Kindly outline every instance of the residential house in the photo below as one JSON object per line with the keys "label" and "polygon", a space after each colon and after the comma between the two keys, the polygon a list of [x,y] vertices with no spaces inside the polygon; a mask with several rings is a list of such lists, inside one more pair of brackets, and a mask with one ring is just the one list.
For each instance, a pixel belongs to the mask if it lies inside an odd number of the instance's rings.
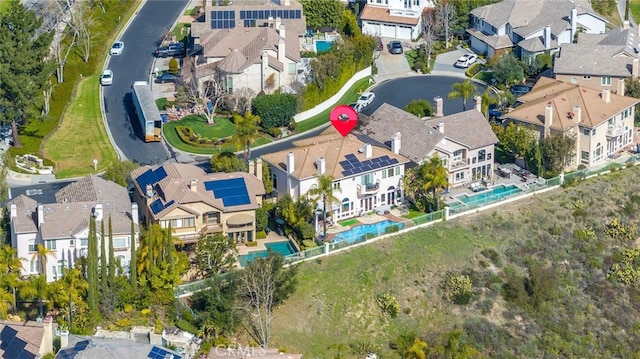
{"label": "residential house", "polygon": [[186,60],[183,73],[185,80],[203,86],[206,81],[214,81],[229,92],[245,88],[249,89],[256,93],[263,91],[268,92],[278,89],[293,93],[297,87],[297,65],[300,61],[300,42],[306,31],[306,26],[301,4],[293,0],[285,0],[278,2],[257,3],[253,1],[239,0],[228,6],[209,6],[205,8],[204,22],[194,22],[189,32],[195,48],[199,49],[194,57]]}
{"label": "residential house", "polygon": [[243,243],[255,239],[255,210],[261,206],[265,191],[261,179],[262,164],[258,161],[253,174],[253,162],[251,166],[252,173],[237,172],[231,173],[207,173],[202,169],[194,165],[174,163],[160,166],[143,166],[130,173],[135,186],[133,198],[140,208],[142,217],[147,224],[158,223],[163,229],[171,226],[173,235],[184,244],[195,243],[204,235],[215,233],[221,233]]}
{"label": "residential house", "polygon": [[630,78],[638,79],[640,70],[640,60],[638,56],[640,36],[640,27],[630,25],[626,20],[622,27],[611,30],[604,34],[597,34],[579,33],[577,43],[562,44],[555,58],[553,70],[556,79],[565,82],[593,88],[599,90],[610,89],[612,93],[624,95],[625,79]]}
{"label": "residential house", "polygon": [[554,134],[560,134],[566,136],[576,136],[575,158],[569,159],[566,168],[571,170],[581,164],[587,167],[600,164],[608,157],[616,154],[633,142],[634,114],[634,107],[640,100],[611,93],[610,89],[597,90],[589,87],[576,85],[543,77],[535,84],[531,92],[518,98],[520,104],[512,111],[500,117],[504,124],[513,123],[532,126],[540,140]]}
{"label": "residential house", "polygon": [[[95,217],[98,240],[107,240],[109,227],[107,222],[111,221],[114,255],[127,273],[130,260],[130,244],[138,239],[138,206],[130,201],[127,189],[115,183],[96,176],[91,175],[67,185],[55,193],[55,201],[40,203],[26,194],[22,194],[12,199],[8,205],[10,213],[11,243],[23,265],[22,275],[46,274],[47,281],[54,281],[62,277],[64,268],[72,268],[79,258],[87,256],[90,216]],[[45,258],[40,258],[37,254],[37,245],[42,245],[51,252]],[[42,261],[45,261],[45,273],[40,273]],[[136,225],[132,239],[131,226],[132,221]],[[105,242],[105,248],[109,247]]]}
{"label": "residential house", "polygon": [[412,40],[417,39],[422,31],[422,14],[425,7],[433,7],[433,1],[429,0],[367,0],[364,8],[361,12],[359,16],[363,33],[371,36],[386,37],[404,40]]}
{"label": "residential house", "polygon": [[579,31],[591,34],[599,34],[605,31],[606,20],[596,14],[587,0],[542,0],[538,1],[518,0],[504,0],[496,3],[476,8],[471,11],[473,27],[466,31],[470,34],[471,48],[476,52],[491,57],[495,55],[500,55],[513,49],[516,57],[522,60],[531,61],[540,53],[554,53],[562,43],[571,43]]}
{"label": "residential house", "polygon": [[0,321],[0,358],[25,359],[32,359],[41,358],[48,353],[52,353],[54,349],[53,342],[54,330],[56,326],[52,317],[49,316],[40,322],[29,321],[25,322],[4,321]]}
{"label": "residential house", "polygon": [[65,359],[69,358],[82,359],[120,359],[124,358],[131,359],[180,359],[189,357],[163,346],[159,343],[155,345],[147,343],[142,343],[132,340],[120,338],[103,338],[92,336],[69,335],[62,339],[61,348],[54,358],[59,359]]}
{"label": "residential house", "polygon": [[481,103],[480,97],[475,97],[476,104],[473,109],[450,115],[443,116],[443,103],[442,98],[438,97],[433,100],[436,104],[435,117],[423,119],[386,103],[381,106],[364,121],[360,128],[363,135],[391,148],[402,139],[399,153],[410,159],[413,166],[419,165],[424,161],[437,154],[442,160],[449,173],[449,183],[451,187],[461,186],[478,180],[491,178],[494,167],[494,147],[498,140],[486,118],[480,113]]}
{"label": "residential house", "polygon": [[294,142],[294,147],[283,151],[263,155],[262,159],[269,165],[278,197],[290,195],[294,200],[302,196],[306,196],[311,189],[317,187],[319,175],[332,176],[334,195],[341,202],[332,204],[334,218],[345,218],[357,216],[381,207],[394,205],[401,202],[401,187],[405,164],[410,160],[396,152],[361,141],[351,134],[343,137],[332,128],[319,136]]}

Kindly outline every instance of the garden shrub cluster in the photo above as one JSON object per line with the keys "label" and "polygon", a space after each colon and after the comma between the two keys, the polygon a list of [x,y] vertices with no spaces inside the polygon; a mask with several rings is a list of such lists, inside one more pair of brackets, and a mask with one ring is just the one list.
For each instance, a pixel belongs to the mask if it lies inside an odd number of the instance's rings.
{"label": "garden shrub cluster", "polygon": [[220,145],[225,143],[225,141],[221,140],[205,138],[199,136],[194,132],[192,128],[185,126],[176,126],[175,130],[180,138],[183,142],[195,147],[206,148],[212,148]]}
{"label": "garden shrub cluster", "polygon": [[267,236],[266,232],[263,230],[259,231],[257,231],[256,234],[256,239],[265,239]]}
{"label": "garden shrub cluster", "polygon": [[479,63],[474,63],[476,64],[472,64],[465,72],[466,76],[471,78],[473,77],[481,71],[483,65]]}
{"label": "garden shrub cluster", "polygon": [[399,313],[400,305],[398,299],[390,293],[384,293],[376,296],[376,302],[381,310],[382,310],[383,314],[390,316],[391,318],[395,318]]}
{"label": "garden shrub cluster", "polygon": [[277,93],[275,94],[266,94],[258,96],[252,101],[252,113],[260,117],[261,123],[261,127],[268,131],[273,128],[284,127],[289,125],[293,117],[297,112],[297,98],[295,95],[282,93]]}

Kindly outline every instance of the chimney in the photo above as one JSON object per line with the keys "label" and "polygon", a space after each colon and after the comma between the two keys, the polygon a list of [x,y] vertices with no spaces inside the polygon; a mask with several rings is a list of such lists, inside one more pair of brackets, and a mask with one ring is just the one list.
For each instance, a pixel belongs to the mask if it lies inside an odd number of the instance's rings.
{"label": "chimney", "polygon": [[581,107],[577,105],[576,104],[573,108],[574,118],[577,123],[580,123],[581,121]]}
{"label": "chimney", "polygon": [[289,174],[289,175],[293,173],[295,169],[295,165],[294,156],[293,152],[289,152],[287,156],[287,174]]}
{"label": "chimney", "polygon": [[96,203],[95,207],[94,208],[94,214],[93,212],[96,221],[102,221],[103,217],[103,207],[101,203]]}
{"label": "chimney", "polygon": [[273,16],[269,16],[268,19],[268,27],[273,27],[274,23],[274,19]]}
{"label": "chimney", "polygon": [[284,6],[290,6],[290,0],[284,0]]}
{"label": "chimney", "polygon": [[326,167],[325,158],[323,157],[319,157],[317,161],[317,165],[318,173],[319,175],[323,175],[325,173]]}
{"label": "chimney", "polygon": [[370,143],[366,143],[364,147],[365,158],[371,158],[372,156],[372,147]]}
{"label": "chimney", "polygon": [[438,96],[434,98],[435,106],[436,107],[435,110],[434,117],[440,117],[444,116],[443,111],[443,100],[441,96]]}
{"label": "chimney", "polygon": [[39,204],[38,205],[37,210],[37,214],[38,228],[42,227],[41,226],[44,222],[44,210],[43,205]]}
{"label": "chimney", "polygon": [[284,62],[286,52],[285,51],[285,40],[282,38],[280,38],[278,42],[278,60],[282,62]]}
{"label": "chimney", "polygon": [[393,153],[398,155],[401,148],[401,133],[396,131],[392,138],[391,143],[391,148]]}
{"label": "chimney", "polygon": [[248,173],[255,175],[255,161],[249,161],[248,164]]}
{"label": "chimney", "polygon": [[152,198],[154,194],[153,192],[153,188],[151,184],[147,184],[146,187],[146,196],[150,198],[151,196]]}
{"label": "chimney", "polygon": [[10,208],[10,217],[13,218],[17,218],[17,205],[15,203],[11,203]]}
{"label": "chimney", "polygon": [[190,182],[189,187],[192,192],[197,192],[197,181],[196,179],[192,179]]}
{"label": "chimney", "polygon": [[266,85],[265,83],[267,79],[267,73],[269,61],[268,56],[268,54],[266,50],[262,50],[261,61],[262,59],[262,78],[261,89],[264,91]]}
{"label": "chimney", "polygon": [[629,20],[624,20],[623,23],[622,27],[626,30],[629,29],[630,25],[630,24]]}
{"label": "chimney", "polygon": [[618,81],[617,95],[624,96],[625,94],[625,89],[626,91],[625,84],[625,79],[619,78]]}
{"label": "chimney", "polygon": [[476,96],[474,97],[475,103],[475,107],[478,112],[482,113],[482,100],[481,96]]}
{"label": "chimney", "polygon": [[610,90],[608,89],[603,89],[601,97],[605,103],[609,103],[610,101]]}
{"label": "chimney", "polygon": [[571,37],[570,41],[573,43],[575,37],[577,33],[577,9],[574,7],[571,11],[570,15]]}
{"label": "chimney", "polygon": [[438,126],[438,129],[440,133],[444,134],[444,124],[443,122],[439,122],[437,126]]}
{"label": "chimney", "polygon": [[53,352],[54,349],[53,344],[53,339],[54,335],[53,330],[53,319],[50,315],[43,319],[43,333],[42,344],[40,348],[40,352],[45,353]]}
{"label": "chimney", "polygon": [[257,158],[255,162],[255,175],[258,179],[258,180],[262,181],[263,163],[262,159],[261,158]]}
{"label": "chimney", "polygon": [[545,134],[543,135],[548,136],[549,134],[550,128],[552,124],[553,120],[553,106],[549,103],[545,108],[544,124]]}
{"label": "chimney", "polygon": [[[640,59],[636,58],[634,58],[632,64],[632,77],[637,79],[639,77],[640,71]],[[640,26],[639,27],[640,29]]]}
{"label": "chimney", "polygon": [[547,50],[551,48],[551,31],[550,26],[547,25],[544,29],[544,45]]}
{"label": "chimney", "polygon": [[275,22],[275,27],[278,31],[280,29],[281,23],[281,19],[280,17],[276,17]]}
{"label": "chimney", "polygon": [[137,203],[133,202],[131,205],[131,212],[132,220],[135,225],[139,224],[139,212]]}
{"label": "chimney", "polygon": [[65,330],[61,330],[60,332],[59,330],[60,340],[60,348],[63,349],[67,347],[69,345],[68,341],[69,337],[69,331]]}
{"label": "chimney", "polygon": [[278,33],[281,38],[286,39],[286,35],[285,26],[284,24],[281,24],[278,29]]}

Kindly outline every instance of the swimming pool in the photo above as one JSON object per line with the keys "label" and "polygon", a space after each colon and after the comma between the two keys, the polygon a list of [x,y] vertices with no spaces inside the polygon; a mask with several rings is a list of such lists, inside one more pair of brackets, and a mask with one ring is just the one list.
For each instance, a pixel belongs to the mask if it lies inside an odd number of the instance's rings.
{"label": "swimming pool", "polygon": [[318,41],[315,41],[316,47],[316,51],[317,53],[321,53],[329,51],[329,50],[333,44],[333,41],[320,40],[316,40]]}
{"label": "swimming pool", "polygon": [[370,238],[384,234],[385,234],[385,229],[390,226],[395,225],[400,229],[404,228],[404,224],[400,222],[394,222],[390,220],[386,220],[384,221],[372,224],[367,224],[356,226],[347,231],[341,232],[337,234],[331,241],[334,243],[342,242],[351,243],[362,240],[363,236],[367,234],[371,234]]}
{"label": "swimming pool", "polygon": [[464,194],[455,198],[464,203],[464,205],[455,202],[450,205],[450,209],[457,209],[465,207],[476,207],[490,203],[491,203],[524,191],[515,185],[501,185],[490,188],[489,190],[471,195]]}
{"label": "swimming pool", "polygon": [[257,258],[264,258],[268,256],[268,251],[270,250],[276,253],[282,254],[284,257],[297,252],[295,248],[287,241],[279,242],[265,243],[266,250],[249,252],[248,254],[237,256],[241,266],[244,267],[250,262]]}

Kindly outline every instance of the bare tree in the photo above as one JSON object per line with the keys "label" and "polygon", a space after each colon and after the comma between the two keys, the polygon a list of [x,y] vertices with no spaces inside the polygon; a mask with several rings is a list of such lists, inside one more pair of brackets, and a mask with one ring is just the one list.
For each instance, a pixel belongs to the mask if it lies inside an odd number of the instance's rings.
{"label": "bare tree", "polygon": [[435,41],[438,24],[436,15],[436,11],[432,8],[425,8],[423,15],[423,37],[425,41],[425,48],[427,59],[427,66],[430,66],[431,62],[431,57],[433,45]]}
{"label": "bare tree", "polygon": [[91,0],[90,3],[91,6],[97,6],[100,8],[102,13],[104,14],[106,11],[105,5],[103,0]]}
{"label": "bare tree", "polygon": [[195,112],[204,115],[206,118],[208,124],[213,124],[216,110],[224,99],[229,95],[225,88],[223,83],[212,78],[204,81],[200,81],[194,77],[185,88],[185,91],[188,99],[195,107]]}
{"label": "bare tree", "polygon": [[444,32],[445,38],[445,47],[449,49],[449,41],[450,37],[449,34],[451,25],[455,19],[455,9],[451,3],[447,0],[443,0],[438,2],[436,10],[436,16],[441,27]]}
{"label": "bare tree", "polygon": [[233,94],[229,94],[224,101],[224,108],[232,112],[236,112],[242,115],[249,111],[251,107],[251,103],[256,94],[252,89],[246,87],[242,87],[242,88],[235,90]]}
{"label": "bare tree", "polygon": [[43,99],[44,99],[42,111],[41,112],[42,116],[44,116],[48,114],[50,110],[50,101],[52,93],[53,87],[50,78],[47,82],[46,86],[44,86],[43,93]]}
{"label": "bare tree", "polygon": [[89,8],[87,4],[83,3],[77,7],[74,14],[71,18],[69,24],[73,31],[74,31],[78,41],[80,54],[84,62],[88,62],[90,57],[90,49],[92,40],[93,40],[90,28],[93,22],[93,18],[88,13]]}
{"label": "bare tree", "polygon": [[[77,42],[77,32],[72,29],[69,32],[70,26],[69,25],[73,20],[75,10],[73,7],[75,0],[48,0],[44,5],[41,13],[44,18],[45,23],[57,24],[62,23],[64,24],[63,28],[55,32],[51,45],[49,58],[55,59],[56,65],[56,75],[58,83],[64,82],[64,69],[69,55]],[[45,92],[45,102],[47,102],[47,97]]]}

